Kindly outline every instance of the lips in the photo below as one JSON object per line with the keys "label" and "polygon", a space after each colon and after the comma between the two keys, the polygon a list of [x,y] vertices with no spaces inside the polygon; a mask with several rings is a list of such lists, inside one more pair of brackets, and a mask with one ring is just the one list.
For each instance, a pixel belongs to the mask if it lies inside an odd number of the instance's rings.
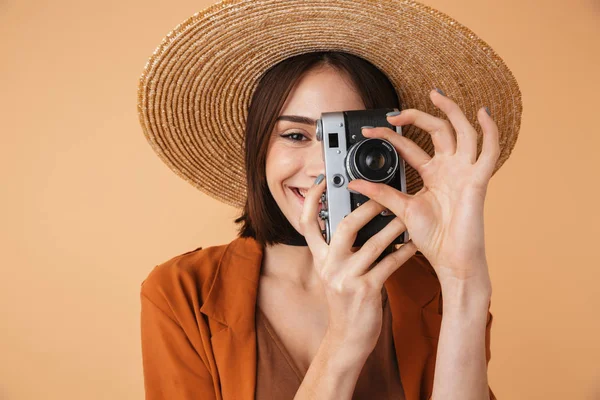
{"label": "lips", "polygon": [[[299,201],[301,206],[305,205],[304,204],[305,198],[300,195],[296,187],[290,187],[290,190]],[[319,206],[318,210],[320,211],[323,207],[323,206],[320,200],[319,201]]]}
{"label": "lips", "polygon": [[301,204],[303,204],[305,199],[304,197],[300,195],[297,188],[293,187],[294,188],[290,188],[290,189],[293,193],[295,197],[299,199],[301,202]]}

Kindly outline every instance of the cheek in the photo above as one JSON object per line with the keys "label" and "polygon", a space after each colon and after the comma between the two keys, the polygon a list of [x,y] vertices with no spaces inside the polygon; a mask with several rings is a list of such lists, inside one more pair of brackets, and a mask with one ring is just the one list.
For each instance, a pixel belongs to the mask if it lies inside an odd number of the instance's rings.
{"label": "cheek", "polygon": [[270,185],[275,182],[287,179],[289,177],[302,167],[302,157],[298,157],[298,152],[291,149],[275,145],[268,151],[266,161],[266,173],[267,181]]}

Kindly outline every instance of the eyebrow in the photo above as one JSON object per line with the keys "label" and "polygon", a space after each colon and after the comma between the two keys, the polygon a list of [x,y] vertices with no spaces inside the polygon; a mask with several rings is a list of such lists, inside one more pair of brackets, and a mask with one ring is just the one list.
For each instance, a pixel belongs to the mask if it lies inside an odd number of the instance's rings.
{"label": "eyebrow", "polygon": [[312,119],[308,117],[292,115],[282,115],[277,118],[276,121],[287,121],[304,124],[307,125],[316,125],[316,120]]}

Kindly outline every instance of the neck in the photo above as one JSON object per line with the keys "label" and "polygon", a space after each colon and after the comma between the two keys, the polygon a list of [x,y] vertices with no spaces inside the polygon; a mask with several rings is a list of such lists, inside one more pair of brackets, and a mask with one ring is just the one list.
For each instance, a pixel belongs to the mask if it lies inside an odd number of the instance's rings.
{"label": "neck", "polygon": [[321,286],[321,280],[314,266],[312,254],[308,246],[297,246],[279,243],[265,247],[263,257],[261,275],[270,277],[296,285],[304,289],[309,290]]}

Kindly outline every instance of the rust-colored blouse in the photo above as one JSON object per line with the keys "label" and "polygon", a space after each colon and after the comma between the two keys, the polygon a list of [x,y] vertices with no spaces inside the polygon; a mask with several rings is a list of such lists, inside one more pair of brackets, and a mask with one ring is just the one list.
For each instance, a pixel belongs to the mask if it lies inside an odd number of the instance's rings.
{"label": "rust-colored blouse", "polygon": [[[257,307],[256,320],[257,346],[258,350],[257,365],[256,400],[293,399],[303,380],[306,372],[300,371],[298,364],[291,356],[278,336],[260,307]],[[366,361],[356,383],[353,400],[405,400],[395,354],[392,331],[392,316],[386,292],[384,287],[382,294],[383,317],[381,334],[373,351]]]}
{"label": "rust-colored blouse", "polygon": [[[146,400],[254,400],[257,389],[258,352],[256,322],[257,295],[264,248],[252,238],[238,238],[227,244],[197,249],[177,256],[155,267],[141,284],[141,339]],[[388,347],[392,338],[404,397],[408,400],[428,400],[432,394],[437,348],[442,319],[442,293],[435,271],[423,255],[418,252],[387,279],[384,286],[387,292],[389,310],[393,316],[392,335],[385,334],[386,341],[382,346]],[[486,330],[486,360],[490,359],[490,334],[492,316],[489,312]],[[386,349],[374,357],[382,360],[390,354]],[[357,390],[362,390],[362,380]],[[385,332],[389,332],[389,320]],[[491,391],[490,398],[496,400]],[[380,361],[389,367],[389,363]]]}

